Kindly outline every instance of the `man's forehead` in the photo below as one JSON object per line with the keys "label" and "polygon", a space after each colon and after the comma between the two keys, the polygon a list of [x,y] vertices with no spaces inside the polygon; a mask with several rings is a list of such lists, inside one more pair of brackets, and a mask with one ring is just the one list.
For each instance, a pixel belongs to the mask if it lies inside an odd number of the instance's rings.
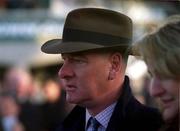
{"label": "man's forehead", "polygon": [[88,54],[87,52],[75,52],[71,53],[62,53],[61,55],[62,57],[69,56],[69,57],[76,56],[84,56]]}
{"label": "man's forehead", "polygon": [[98,49],[93,49],[95,50],[90,50],[78,52],[67,53],[63,53],[60,55],[65,56],[83,56],[90,55],[93,54],[91,55],[97,54],[95,55],[102,54],[108,54],[116,51],[108,50],[103,49],[105,50],[100,49],[102,50]]}

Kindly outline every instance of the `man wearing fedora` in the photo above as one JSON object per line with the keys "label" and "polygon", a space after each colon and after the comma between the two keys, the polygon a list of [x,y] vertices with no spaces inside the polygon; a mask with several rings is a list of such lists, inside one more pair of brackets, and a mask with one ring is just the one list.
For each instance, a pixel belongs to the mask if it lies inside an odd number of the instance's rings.
{"label": "man wearing fedora", "polygon": [[48,41],[42,46],[41,50],[46,53],[55,54],[61,54],[64,62],[58,74],[62,84],[66,92],[66,100],[71,103],[77,104],[75,107],[63,122],[58,129],[58,131],[132,131],[130,130],[139,131],[156,131],[156,129],[160,127],[161,121],[161,117],[156,109],[147,107],[139,103],[132,94],[130,89],[128,76],[125,76],[125,71],[129,53],[130,55],[129,47],[131,43],[132,35],[132,22],[130,18],[120,13],[106,9],[92,8],[82,8],[71,11],[68,15],[64,27],[62,39],[55,39]]}

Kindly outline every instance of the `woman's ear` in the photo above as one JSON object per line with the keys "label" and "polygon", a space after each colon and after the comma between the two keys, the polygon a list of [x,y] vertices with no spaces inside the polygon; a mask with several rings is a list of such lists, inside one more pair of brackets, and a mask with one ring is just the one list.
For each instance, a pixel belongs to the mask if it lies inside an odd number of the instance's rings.
{"label": "woman's ear", "polygon": [[108,80],[113,80],[117,75],[120,70],[121,72],[122,64],[122,55],[119,53],[114,53],[112,54],[111,54],[110,58],[111,66],[109,72]]}

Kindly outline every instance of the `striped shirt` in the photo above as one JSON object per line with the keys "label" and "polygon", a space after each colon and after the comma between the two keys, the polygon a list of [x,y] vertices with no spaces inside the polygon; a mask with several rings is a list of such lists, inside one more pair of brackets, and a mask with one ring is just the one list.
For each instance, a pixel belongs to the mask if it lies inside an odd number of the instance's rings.
{"label": "striped shirt", "polygon": [[[95,116],[96,120],[101,124],[99,128],[98,127],[98,131],[105,131],[108,125],[110,119],[114,110],[115,106],[117,102],[116,102],[112,104],[105,109]],[[85,125],[86,131],[92,131],[92,127],[90,124],[87,128],[87,124],[90,117],[92,117],[89,113],[87,109],[86,110],[86,127]]]}

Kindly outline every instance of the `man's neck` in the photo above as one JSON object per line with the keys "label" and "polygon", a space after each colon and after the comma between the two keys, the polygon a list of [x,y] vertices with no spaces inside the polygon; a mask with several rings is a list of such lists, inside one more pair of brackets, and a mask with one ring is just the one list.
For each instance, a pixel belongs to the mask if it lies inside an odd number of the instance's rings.
{"label": "man's neck", "polygon": [[95,116],[102,111],[112,104],[116,102],[119,98],[121,94],[121,88],[119,88],[119,90],[109,93],[105,95],[98,100],[98,102],[95,102],[98,104],[88,107],[87,108],[88,112],[93,116]]}

